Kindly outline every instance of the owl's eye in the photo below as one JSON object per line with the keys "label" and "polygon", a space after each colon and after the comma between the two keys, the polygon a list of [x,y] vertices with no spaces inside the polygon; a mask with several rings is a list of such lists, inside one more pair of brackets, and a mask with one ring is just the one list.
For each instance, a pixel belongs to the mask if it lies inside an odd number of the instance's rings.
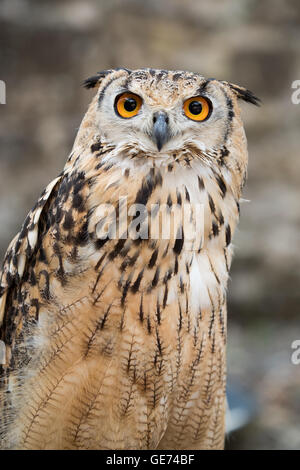
{"label": "owl's eye", "polygon": [[194,97],[188,99],[184,102],[183,109],[186,116],[190,119],[197,121],[203,121],[208,118],[211,113],[212,107],[211,102],[206,98],[202,96]]}
{"label": "owl's eye", "polygon": [[142,104],[142,98],[135,94],[129,92],[125,92],[120,95],[116,98],[115,107],[117,114],[123,118],[130,118],[136,115],[140,109]]}

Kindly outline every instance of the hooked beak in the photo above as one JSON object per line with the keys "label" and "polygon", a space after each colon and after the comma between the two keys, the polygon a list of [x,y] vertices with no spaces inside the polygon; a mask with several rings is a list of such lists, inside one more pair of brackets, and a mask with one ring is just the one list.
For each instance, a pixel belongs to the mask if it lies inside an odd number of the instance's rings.
{"label": "hooked beak", "polygon": [[169,129],[168,125],[169,119],[167,113],[163,111],[159,111],[153,114],[153,139],[155,140],[158,150],[160,151],[163,146],[169,139],[170,138],[169,133]]}

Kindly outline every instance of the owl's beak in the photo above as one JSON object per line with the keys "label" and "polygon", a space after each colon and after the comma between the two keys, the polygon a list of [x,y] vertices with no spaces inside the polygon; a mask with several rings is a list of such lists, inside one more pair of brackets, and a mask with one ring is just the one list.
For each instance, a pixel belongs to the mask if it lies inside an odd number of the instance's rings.
{"label": "owl's beak", "polygon": [[152,133],[154,140],[156,143],[158,150],[160,151],[165,143],[169,140],[169,128],[168,124],[169,122],[169,118],[166,112],[162,111],[159,111],[153,114],[153,129]]}

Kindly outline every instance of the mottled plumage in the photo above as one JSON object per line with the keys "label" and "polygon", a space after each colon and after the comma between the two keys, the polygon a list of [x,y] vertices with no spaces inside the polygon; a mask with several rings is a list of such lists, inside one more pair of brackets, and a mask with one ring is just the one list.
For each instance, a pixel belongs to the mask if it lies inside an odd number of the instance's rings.
{"label": "mottled plumage", "polygon": [[[246,174],[247,160],[246,140],[238,106],[238,98],[258,104],[252,93],[238,86],[186,72],[145,69],[133,71],[119,69],[99,73],[85,82],[86,88],[99,88],[82,122],[70,156],[63,171],[45,190],[7,250],[0,281],[0,337],[6,346],[6,363],[1,366],[0,400],[2,447],[28,449],[205,449],[222,448],[224,443],[224,422],[226,359],[226,289],[232,254],[231,239],[239,217],[239,201]],[[149,214],[151,204],[157,204],[168,219],[172,204],[180,211],[184,204],[192,208],[190,232],[195,226],[194,204],[204,204],[204,231],[191,248],[186,235],[178,238],[177,226],[169,240],[118,238],[99,238],[100,206],[105,203],[113,204],[120,219],[120,200],[126,197],[128,206],[137,203],[144,204]],[[183,100],[199,95],[209,98],[212,105],[211,115],[203,122],[190,121],[182,112]],[[124,119],[115,112],[115,97],[126,91],[137,94],[143,101],[141,111],[132,119]],[[159,151],[151,132],[155,114],[164,113],[168,135]],[[133,215],[124,218],[131,223]]]}

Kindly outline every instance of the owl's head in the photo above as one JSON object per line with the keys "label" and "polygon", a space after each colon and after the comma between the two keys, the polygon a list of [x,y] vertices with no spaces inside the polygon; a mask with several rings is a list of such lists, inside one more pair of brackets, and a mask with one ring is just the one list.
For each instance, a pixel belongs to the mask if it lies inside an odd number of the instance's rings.
{"label": "owl's head", "polygon": [[93,124],[106,141],[113,146],[123,147],[132,152],[140,152],[152,157],[174,154],[186,150],[191,146],[202,152],[210,153],[226,147],[227,141],[232,138],[233,132],[242,127],[240,122],[238,100],[241,99],[257,105],[259,101],[250,91],[236,85],[214,79],[206,79],[198,73],[145,69],[131,71],[126,69],[119,69],[100,72],[95,76],[88,79],[84,82],[85,88],[98,88],[93,107]]}

